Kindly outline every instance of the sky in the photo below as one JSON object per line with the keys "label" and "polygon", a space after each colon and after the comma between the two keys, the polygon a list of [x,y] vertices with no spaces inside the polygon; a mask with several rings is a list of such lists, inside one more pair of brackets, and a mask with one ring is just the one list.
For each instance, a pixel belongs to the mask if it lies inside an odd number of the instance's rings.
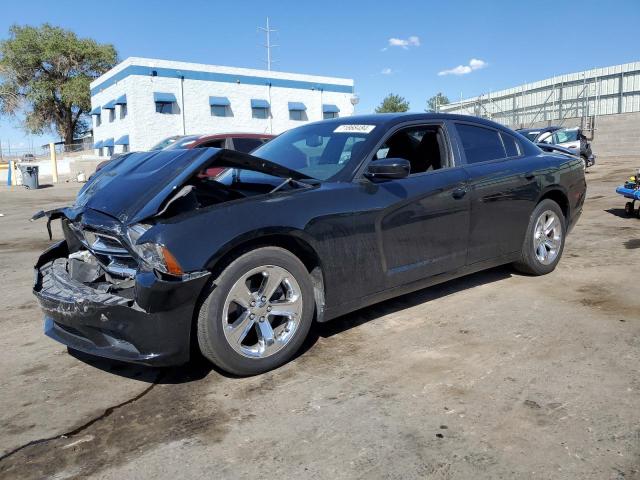
{"label": "sky", "polygon": [[[410,102],[410,111],[423,111],[428,98],[441,91],[452,101],[561,74],[640,60],[640,0],[601,1],[539,0],[534,2],[473,0],[379,2],[353,0],[313,2],[295,1],[198,1],[194,0],[110,1],[91,3],[67,0],[24,0],[20,2],[3,1],[0,18],[0,40],[6,39],[11,24],[39,25],[46,22],[75,31],[79,36],[115,45],[121,59],[133,56],[252,68],[265,68],[264,36],[256,30],[270,17],[272,26],[278,30],[273,39],[279,47],[273,49],[274,70],[353,78],[360,100],[357,113],[370,113],[388,93],[400,94]],[[16,120],[0,117],[0,140],[4,149],[9,141],[14,149],[58,139],[53,135],[35,137],[26,135]]]}

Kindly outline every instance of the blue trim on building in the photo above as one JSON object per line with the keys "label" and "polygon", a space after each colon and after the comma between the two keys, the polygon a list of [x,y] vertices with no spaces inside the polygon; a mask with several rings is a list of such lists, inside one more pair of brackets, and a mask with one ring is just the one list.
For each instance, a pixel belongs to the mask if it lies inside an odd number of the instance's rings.
{"label": "blue trim on building", "polygon": [[101,107],[97,106],[99,107],[96,107],[90,111],[90,115],[100,115],[101,113]]}
{"label": "blue trim on building", "polygon": [[115,109],[116,104],[115,100],[111,100],[101,107],[106,110],[107,109],[111,109],[111,110]]}
{"label": "blue trim on building", "polygon": [[124,135],[117,140],[115,141],[115,145],[129,145],[129,135],[127,134],[128,135]]}
{"label": "blue trim on building", "polygon": [[340,110],[336,105],[332,104],[323,104],[323,113],[338,113],[341,111]]}
{"label": "blue trim on building", "polygon": [[156,102],[165,103],[176,103],[177,101],[176,96],[172,93],[158,92],[154,92],[153,94],[155,103]]}
{"label": "blue trim on building", "polygon": [[126,105],[127,103],[126,93],[125,95],[122,95],[115,100],[115,104],[118,105]]}
{"label": "blue trim on building", "polygon": [[304,103],[300,102],[288,102],[288,107],[289,111],[306,111],[306,107]]}
{"label": "blue trim on building", "polygon": [[263,99],[251,99],[251,108],[262,108],[266,109],[270,108],[270,105],[268,101]]}
{"label": "blue trim on building", "polygon": [[113,147],[114,145],[114,139],[112,138],[108,138],[102,142],[102,147]]}
{"label": "blue trim on building", "polygon": [[209,102],[210,106],[230,106],[230,102],[228,98],[229,97],[222,97],[210,96],[209,98]]}
{"label": "blue trim on building", "polygon": [[181,76],[188,80],[193,80],[212,81],[224,83],[236,83],[254,85],[270,85],[274,87],[314,90],[321,90],[329,92],[346,93],[353,93],[353,87],[349,85],[341,85],[326,83],[319,83],[308,81],[294,80],[223,73],[156,67],[152,67],[136,65],[129,65],[91,89],[91,96],[132,75],[167,77],[179,79]]}
{"label": "blue trim on building", "polygon": [[93,144],[93,148],[95,149],[99,149],[102,148],[103,144],[103,142],[102,141],[98,141]]}

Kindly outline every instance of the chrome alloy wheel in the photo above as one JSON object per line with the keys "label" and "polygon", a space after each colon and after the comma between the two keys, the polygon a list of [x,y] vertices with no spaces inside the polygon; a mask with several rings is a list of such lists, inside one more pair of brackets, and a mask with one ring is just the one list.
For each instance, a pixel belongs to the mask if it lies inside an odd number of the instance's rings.
{"label": "chrome alloy wheel", "polygon": [[544,265],[548,265],[554,262],[559,253],[562,243],[562,225],[557,215],[552,210],[546,210],[537,219],[534,231],[533,242],[533,246],[537,260]]}
{"label": "chrome alloy wheel", "polygon": [[294,335],[300,323],[303,310],[303,303],[300,286],[292,274],[282,267],[271,265],[265,265],[251,270],[242,276],[233,286],[225,299],[222,318],[225,337],[230,346],[241,355],[252,358],[263,358],[273,355],[287,345]]}

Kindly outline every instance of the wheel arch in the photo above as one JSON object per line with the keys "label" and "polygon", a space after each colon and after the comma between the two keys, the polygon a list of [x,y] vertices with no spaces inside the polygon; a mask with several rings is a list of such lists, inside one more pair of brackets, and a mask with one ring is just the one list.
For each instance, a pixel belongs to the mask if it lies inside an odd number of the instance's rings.
{"label": "wheel arch", "polygon": [[313,285],[316,308],[316,320],[322,322],[324,318],[325,302],[325,277],[322,260],[313,246],[311,240],[307,238],[303,231],[289,229],[287,230],[274,230],[251,232],[241,236],[228,243],[209,259],[206,269],[211,272],[212,281],[214,286],[218,277],[231,262],[248,251],[263,247],[277,247],[282,248],[298,258],[302,262],[309,273]]}
{"label": "wheel arch", "polygon": [[554,185],[548,187],[542,194],[536,203],[536,205],[546,199],[552,200],[558,204],[565,218],[565,221],[569,222],[570,209],[570,205],[567,193],[563,187],[559,185]]}

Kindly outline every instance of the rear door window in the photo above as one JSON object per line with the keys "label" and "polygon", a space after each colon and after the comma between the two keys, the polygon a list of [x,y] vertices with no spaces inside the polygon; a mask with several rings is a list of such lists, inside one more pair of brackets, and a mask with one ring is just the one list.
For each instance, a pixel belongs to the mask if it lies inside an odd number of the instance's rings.
{"label": "rear door window", "polygon": [[506,154],[505,149],[497,131],[492,129],[466,124],[456,124],[456,128],[460,137],[465,154],[467,163],[470,164],[506,158]]}

